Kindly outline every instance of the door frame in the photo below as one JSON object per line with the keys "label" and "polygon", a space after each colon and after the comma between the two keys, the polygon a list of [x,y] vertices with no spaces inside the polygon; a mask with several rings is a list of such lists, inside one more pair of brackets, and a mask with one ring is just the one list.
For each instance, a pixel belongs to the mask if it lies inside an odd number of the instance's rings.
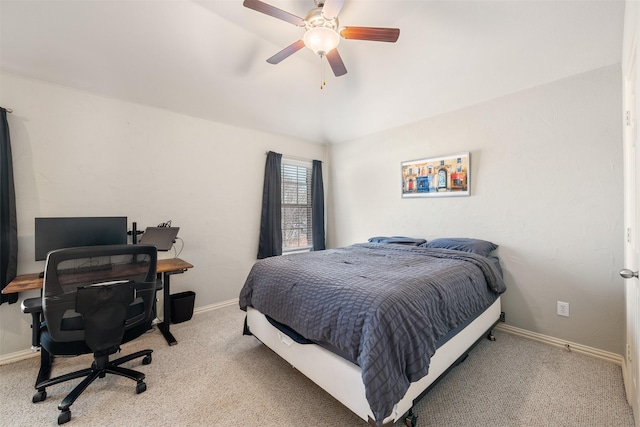
{"label": "door frame", "polygon": [[[640,35],[640,20],[635,9],[635,13],[630,13],[625,21],[625,48],[622,71],[623,87],[623,115],[624,191],[624,234],[623,238],[624,250],[624,268],[637,271],[640,264],[640,201],[637,193],[640,188],[640,174],[636,171],[640,163],[640,156],[638,146],[639,141],[637,117],[640,113],[640,82],[638,58],[638,50]],[[627,399],[634,413],[636,427],[640,427],[640,346],[640,283],[637,278],[624,280],[625,291],[626,323],[625,343],[622,369]],[[629,2],[625,3],[629,8]]]}

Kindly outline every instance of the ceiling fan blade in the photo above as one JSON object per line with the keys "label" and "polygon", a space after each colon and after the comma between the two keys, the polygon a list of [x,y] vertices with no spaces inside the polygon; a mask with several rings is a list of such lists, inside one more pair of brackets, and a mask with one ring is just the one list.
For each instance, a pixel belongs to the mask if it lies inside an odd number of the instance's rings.
{"label": "ceiling fan blade", "polygon": [[267,60],[268,63],[273,64],[277,64],[288,57],[304,47],[306,46],[302,40],[298,40],[274,55]]}
{"label": "ceiling fan blade", "polygon": [[335,76],[338,77],[343,75],[347,73],[346,68],[338,52],[337,48],[334,49],[327,53],[326,57],[332,69]]}
{"label": "ceiling fan blade", "polygon": [[246,7],[293,24],[297,26],[304,26],[304,20],[297,16],[285,11],[258,0],[244,0],[243,5]]}
{"label": "ceiling fan blade", "polygon": [[344,0],[325,0],[322,11],[322,14],[326,20],[331,20],[337,17],[344,4]]}
{"label": "ceiling fan blade", "polygon": [[365,27],[356,27],[353,26],[349,27],[345,27],[340,30],[340,35],[346,39],[352,39],[387,42],[396,42],[399,36],[400,30],[396,28],[387,28]]}

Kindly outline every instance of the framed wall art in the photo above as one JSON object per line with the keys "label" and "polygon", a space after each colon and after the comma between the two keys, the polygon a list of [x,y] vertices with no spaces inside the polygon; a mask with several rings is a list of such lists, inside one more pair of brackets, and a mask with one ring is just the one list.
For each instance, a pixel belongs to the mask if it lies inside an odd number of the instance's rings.
{"label": "framed wall art", "polygon": [[428,197],[465,196],[470,196],[470,156],[469,152],[401,162],[402,176],[402,198]]}

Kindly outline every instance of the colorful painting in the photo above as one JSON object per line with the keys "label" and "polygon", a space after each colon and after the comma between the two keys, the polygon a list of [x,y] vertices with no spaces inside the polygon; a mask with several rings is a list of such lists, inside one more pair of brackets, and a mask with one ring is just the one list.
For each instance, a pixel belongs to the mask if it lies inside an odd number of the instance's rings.
{"label": "colorful painting", "polygon": [[408,198],[417,197],[470,196],[470,157],[469,152],[452,155],[402,162],[402,197]]}

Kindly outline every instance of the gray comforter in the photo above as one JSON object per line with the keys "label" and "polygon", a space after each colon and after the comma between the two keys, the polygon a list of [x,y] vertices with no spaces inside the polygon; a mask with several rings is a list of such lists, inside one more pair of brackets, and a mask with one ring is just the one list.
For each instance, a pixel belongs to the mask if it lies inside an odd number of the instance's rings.
{"label": "gray comforter", "polygon": [[331,348],[360,366],[367,399],[378,424],[391,413],[394,405],[403,397],[411,382],[417,381],[428,373],[430,357],[434,354],[438,340],[472,316],[490,305],[506,289],[500,273],[488,258],[464,252],[389,244],[368,244],[364,243],[337,249],[262,259],[254,265],[240,294],[240,309],[251,306],[280,323],[287,325],[308,339]]}

